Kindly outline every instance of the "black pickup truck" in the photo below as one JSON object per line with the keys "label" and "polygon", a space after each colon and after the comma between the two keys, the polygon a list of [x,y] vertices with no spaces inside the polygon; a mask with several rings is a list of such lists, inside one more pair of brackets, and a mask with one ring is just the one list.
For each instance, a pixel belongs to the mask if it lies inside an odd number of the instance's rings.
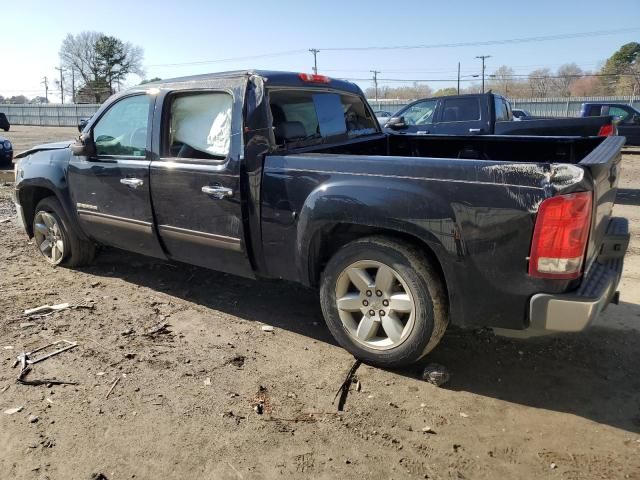
{"label": "black pickup truck", "polygon": [[521,119],[527,121],[514,121],[514,117],[510,104],[504,97],[491,93],[447,96],[423,99],[413,102],[396,113],[385,125],[389,133],[428,135],[426,134],[447,135],[529,135],[552,136],[610,136],[618,134],[613,116],[606,116],[594,118],[555,118],[527,117]]}
{"label": "black pickup truck", "polygon": [[609,302],[617,300],[616,290],[629,237],[627,220],[611,216],[620,170],[622,138],[447,136],[404,136],[384,134],[360,89],[354,84],[317,75],[261,71],[244,71],[182,78],[135,87],[108,100],[90,120],[77,141],[38,146],[17,156],[15,200],[24,228],[46,260],[53,265],[79,266],[92,261],[96,245],[105,245],[249,277],[284,279],[320,289],[321,306],[328,325],[338,342],[357,357],[377,366],[397,366],[416,361],[436,346],[450,321],[459,325],[577,332],[587,326]]}
{"label": "black pickup truck", "polygon": [[595,103],[583,103],[581,107],[580,117],[592,117],[611,116],[619,118],[618,129],[618,133],[626,138],[626,145],[640,146],[640,111],[630,105],[615,103]]}

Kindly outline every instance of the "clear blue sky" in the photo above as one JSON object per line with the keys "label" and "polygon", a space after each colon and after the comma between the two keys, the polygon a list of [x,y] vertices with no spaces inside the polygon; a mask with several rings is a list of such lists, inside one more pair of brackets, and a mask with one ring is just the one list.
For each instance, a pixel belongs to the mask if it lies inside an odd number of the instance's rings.
{"label": "clear blue sky", "polygon": [[[113,0],[103,2],[4,0],[2,7],[2,62],[0,66],[0,94],[8,96],[22,93],[30,97],[43,94],[42,77],[56,78],[59,47],[66,34],[87,30],[101,31],[144,48],[147,77],[169,77],[250,67],[311,72],[312,55],[306,51],[294,55],[201,65],[166,67],[153,65],[211,60],[312,48],[434,44],[485,41],[638,27],[638,31],[598,37],[516,44],[428,49],[350,52],[321,51],[318,56],[319,72],[333,76],[359,78],[370,77],[369,69],[381,70],[381,78],[455,78],[458,60],[462,63],[463,76],[480,72],[477,55],[492,55],[487,64],[487,74],[504,64],[523,74],[540,67],[557,68],[560,64],[574,61],[585,69],[594,69],[624,43],[640,40],[640,1],[565,0],[507,1],[496,0],[443,2],[381,1],[356,2],[325,0],[319,2],[242,0],[230,2],[195,0],[144,2]],[[358,81],[364,89],[372,84],[368,81]],[[451,84],[430,83],[433,88]]]}

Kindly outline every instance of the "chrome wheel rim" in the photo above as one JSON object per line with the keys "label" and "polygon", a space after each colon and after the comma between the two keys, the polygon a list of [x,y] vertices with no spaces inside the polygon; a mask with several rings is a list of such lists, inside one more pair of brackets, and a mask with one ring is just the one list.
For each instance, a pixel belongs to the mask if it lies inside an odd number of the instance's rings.
{"label": "chrome wheel rim", "polygon": [[61,229],[55,217],[48,212],[40,211],[36,214],[34,221],[34,235],[36,244],[40,252],[50,264],[56,265],[60,263],[64,257],[65,253],[65,247]]}
{"label": "chrome wheel rim", "polygon": [[340,275],[336,283],[336,302],[339,315],[343,326],[352,339],[358,343],[372,349],[387,350],[400,346],[409,336],[414,326],[415,318],[415,302],[407,284],[397,271],[385,264],[371,260],[362,260],[349,265]]}

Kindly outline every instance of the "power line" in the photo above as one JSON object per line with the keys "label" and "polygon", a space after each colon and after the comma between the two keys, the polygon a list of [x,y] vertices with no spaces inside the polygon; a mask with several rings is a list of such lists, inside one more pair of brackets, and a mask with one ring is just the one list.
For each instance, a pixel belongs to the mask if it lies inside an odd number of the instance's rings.
{"label": "power line", "polygon": [[579,38],[620,34],[640,31],[638,27],[633,28],[606,30],[565,34],[508,39],[498,40],[479,41],[452,43],[432,44],[405,45],[389,46],[346,47],[329,47],[321,49],[327,51],[356,51],[379,50],[395,50],[447,48],[452,48],[472,46],[484,46],[528,43],[533,42],[561,40]]}
{"label": "power line", "polygon": [[219,63],[249,60],[287,56],[305,53],[311,50],[336,51],[359,51],[392,50],[427,49],[469,47],[529,43],[533,42],[552,41],[589,37],[613,35],[640,31],[638,27],[622,29],[602,30],[588,32],[517,38],[497,40],[477,41],[453,43],[429,44],[405,45],[358,46],[340,47],[331,47],[316,49],[301,49],[253,55],[198,61],[161,64],[153,64],[147,65],[148,68],[155,67],[170,67],[193,66]]}

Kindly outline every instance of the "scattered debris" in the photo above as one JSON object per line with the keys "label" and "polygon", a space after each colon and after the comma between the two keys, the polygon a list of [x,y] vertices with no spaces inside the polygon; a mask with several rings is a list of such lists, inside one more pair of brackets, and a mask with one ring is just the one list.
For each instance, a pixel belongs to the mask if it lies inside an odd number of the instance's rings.
{"label": "scattered debris", "polygon": [[448,369],[442,365],[433,363],[426,366],[422,374],[422,379],[434,385],[439,387],[447,383],[450,379],[450,375]]}
{"label": "scattered debris", "polygon": [[358,380],[356,383],[356,391],[359,392],[362,390],[362,385],[360,381]]}
{"label": "scattered debris", "polygon": [[31,322],[23,322],[19,324],[19,327],[22,329],[24,329],[36,326],[38,324]]}
{"label": "scattered debris", "polygon": [[246,357],[242,355],[237,355],[228,362],[229,365],[232,365],[238,368],[243,368]]}
{"label": "scattered debris", "polygon": [[6,392],[9,388],[10,386],[8,385],[6,385],[0,389],[0,393],[2,393]]}
{"label": "scattered debris", "polygon": [[144,335],[148,336],[152,336],[158,334],[165,334],[170,333],[168,329],[169,325],[169,323],[165,322],[161,322],[151,327],[145,331]]}
{"label": "scattered debris", "polygon": [[263,332],[274,332],[274,327],[269,325],[263,325],[261,328]]}
{"label": "scattered debris", "polygon": [[260,385],[258,391],[251,402],[255,412],[259,415],[266,413],[271,414],[272,409],[269,396],[267,387]]}
{"label": "scattered debris", "polygon": [[29,316],[39,314],[44,314],[67,309],[72,307],[70,303],[61,303],[63,304],[51,305],[45,305],[25,310],[23,311],[24,315]]}
{"label": "scattered debris", "polygon": [[555,463],[551,463],[550,466],[551,469],[555,469],[557,468],[557,464]]}
{"label": "scattered debris", "polygon": [[105,397],[105,399],[108,399],[110,395],[116,386],[119,382],[120,381],[120,377],[119,377],[117,378],[116,378],[110,388]]}
{"label": "scattered debris", "polygon": [[101,285],[101,282],[99,281],[94,281],[90,283],[91,288],[93,288],[97,287]]}
{"label": "scattered debris", "polygon": [[126,336],[133,335],[135,332],[136,331],[132,328],[128,328],[120,333],[121,336]]}
{"label": "scattered debris", "polygon": [[92,473],[90,477],[89,476],[89,480],[108,480],[108,477],[102,473]]}
{"label": "scattered debris", "polygon": [[136,357],[136,353],[132,352],[128,352],[124,354],[124,357],[127,359],[134,359]]}
{"label": "scattered debris", "polygon": [[35,415],[30,415],[28,419],[30,423],[37,423],[39,421],[39,417]]}
{"label": "scattered debris", "polygon": [[8,217],[0,220],[0,224],[6,223],[12,220],[13,217]]}
{"label": "scattered debris", "polygon": [[422,432],[432,434],[436,434],[436,433],[433,429],[433,428],[429,426],[426,426],[422,428]]}
{"label": "scattered debris", "polygon": [[12,415],[18,413],[23,410],[24,407],[22,406],[18,406],[20,407],[11,408],[4,411],[4,413],[8,415]]}
{"label": "scattered debris", "polygon": [[3,349],[6,350],[12,350],[15,348],[12,346],[4,346]]}
{"label": "scattered debris", "polygon": [[461,412],[459,413],[460,417],[465,418],[469,418],[469,415],[463,412]]}
{"label": "scattered debris", "polygon": [[333,404],[335,401],[339,396],[338,411],[343,411],[344,409],[350,386],[352,384],[354,375],[361,363],[361,360],[356,360],[348,372],[341,386],[334,397]]}
{"label": "scattered debris", "polygon": [[208,377],[203,381],[205,382],[203,382],[205,386],[209,386],[212,385],[212,381],[210,377]]}
{"label": "scattered debris", "polygon": [[[33,365],[43,361],[76,347],[78,342],[72,342],[65,340],[61,340],[38,348],[30,352],[23,352],[17,356],[17,358],[13,365],[14,369],[17,365],[21,366],[17,382],[26,385],[35,385],[50,384],[54,385],[69,384],[75,385],[75,382],[60,381],[55,379],[31,380],[26,380],[26,376],[30,373]],[[59,345],[64,345],[60,348],[42,354],[38,357],[32,358],[35,353],[41,352],[49,350],[53,347],[57,347]]]}
{"label": "scattered debris", "polygon": [[102,376],[106,375],[106,372],[98,372],[97,371],[96,376]]}

